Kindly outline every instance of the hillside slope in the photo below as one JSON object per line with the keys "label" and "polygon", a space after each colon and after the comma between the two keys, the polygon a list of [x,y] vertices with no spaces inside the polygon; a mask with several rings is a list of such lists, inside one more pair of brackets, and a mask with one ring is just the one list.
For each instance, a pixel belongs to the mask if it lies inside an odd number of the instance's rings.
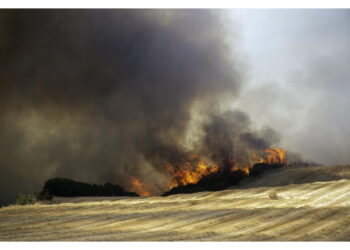
{"label": "hillside slope", "polygon": [[249,177],[241,182],[239,186],[241,188],[263,187],[282,186],[292,184],[299,184],[315,182],[328,181],[338,180],[345,179],[350,179],[350,166],[289,166],[287,167],[279,168],[272,171],[266,171],[262,176],[256,177]]}
{"label": "hillside slope", "polygon": [[[182,194],[165,197],[131,198],[122,197],[110,198],[55,198],[54,204],[40,204],[25,206],[12,206],[0,208],[0,240],[49,240],[80,241],[84,240],[105,241],[178,241],[182,240],[199,241],[257,241],[292,240],[296,241],[313,240],[350,240],[350,180],[346,179],[285,185],[281,181],[284,177],[283,171],[295,171],[299,173],[305,171],[315,171],[311,168],[298,167],[271,173],[258,180],[242,183],[242,189],[235,189],[216,192],[206,192],[191,194]],[[350,167],[333,167],[333,172],[343,173],[345,179]],[[269,177],[273,187],[252,187],[256,185],[267,185]],[[274,191],[278,195],[276,200],[273,196]],[[274,184],[272,179],[277,180]],[[279,175],[279,179],[274,176]]]}

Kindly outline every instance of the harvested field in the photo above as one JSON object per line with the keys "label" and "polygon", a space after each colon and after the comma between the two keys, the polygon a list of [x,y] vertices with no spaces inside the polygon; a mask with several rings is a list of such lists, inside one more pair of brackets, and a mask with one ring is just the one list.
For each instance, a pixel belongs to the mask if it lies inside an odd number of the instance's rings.
{"label": "harvested field", "polygon": [[[52,204],[39,204],[23,206],[8,206],[0,209],[0,240],[6,241],[186,241],[350,241],[350,182],[347,175],[349,167],[332,167],[343,174],[344,179],[323,181],[317,181],[317,176],[314,182],[283,185],[283,178],[287,178],[288,169],[269,174],[259,180],[252,181],[243,185],[241,189],[235,189],[216,192],[205,192],[190,194],[182,194],[165,197],[139,197],[127,198],[123,197],[105,198],[101,197],[97,198],[90,197],[78,198],[55,198]],[[279,183],[271,187],[254,187],[253,182],[260,185],[267,184],[269,178],[276,178],[275,174],[279,175]],[[323,167],[294,168],[299,172]],[[301,178],[300,173],[294,178]],[[326,172],[330,167],[324,167]],[[276,196],[271,196],[272,191]]]}

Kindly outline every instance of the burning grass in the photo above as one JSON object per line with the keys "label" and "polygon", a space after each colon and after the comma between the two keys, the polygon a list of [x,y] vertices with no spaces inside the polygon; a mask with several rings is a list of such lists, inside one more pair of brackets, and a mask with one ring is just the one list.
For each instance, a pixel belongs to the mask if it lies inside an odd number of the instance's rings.
{"label": "burning grass", "polygon": [[[219,191],[233,185],[237,185],[240,181],[249,176],[259,176],[263,171],[274,168],[278,168],[287,165],[286,151],[276,148],[270,148],[265,150],[265,155],[258,158],[256,153],[252,153],[249,162],[240,166],[232,157],[225,161],[223,165],[213,164],[208,164],[197,155],[191,154],[183,164],[177,165],[167,164],[165,168],[166,173],[171,176],[167,191],[161,195],[164,196],[181,193],[192,193],[204,191]],[[108,183],[102,185],[90,184],[74,181],[69,179],[57,178],[48,180],[45,184],[41,195],[47,194],[66,197],[85,196],[150,196],[152,193],[141,179],[133,176],[129,176],[129,180],[130,186],[126,192],[121,186]]]}
{"label": "burning grass", "polygon": [[192,164],[188,162],[187,162],[180,168],[176,168],[171,165],[167,165],[166,168],[166,172],[173,176],[173,177],[169,186],[167,187],[170,189],[179,186],[183,186],[189,184],[195,184],[199,182],[203,177],[217,172],[219,169],[219,167],[215,165],[214,166],[210,166],[206,165],[203,161],[199,161],[196,165]]}
{"label": "burning grass", "polygon": [[146,188],[144,183],[139,179],[135,177],[131,177],[131,183],[132,187],[130,189],[131,192],[134,192],[141,196],[149,196],[151,195],[147,188]]}
{"label": "burning grass", "polygon": [[279,168],[286,166],[281,164],[275,164],[257,163],[250,168],[248,173],[244,170],[240,169],[233,171],[225,171],[223,172],[219,171],[202,177],[198,182],[194,184],[190,183],[191,184],[177,186],[165,192],[162,196],[166,196],[175,194],[186,193],[192,193],[206,191],[217,191],[222,190],[230,186],[237,185],[241,181],[246,178],[250,176],[257,176],[261,175],[265,171],[270,169]]}
{"label": "burning grass", "polygon": [[166,165],[166,171],[173,176],[169,186],[169,190],[162,195],[164,196],[181,193],[191,193],[205,191],[215,191],[222,190],[230,186],[238,184],[240,181],[249,176],[258,176],[265,170],[287,166],[286,151],[276,148],[265,149],[265,157],[258,158],[255,153],[252,154],[250,162],[256,162],[251,165],[246,164],[242,167],[238,165],[235,160],[231,159],[226,166],[220,167],[216,165],[207,165],[202,161],[198,161],[197,164],[192,164],[187,162],[180,168],[176,168],[170,165]]}

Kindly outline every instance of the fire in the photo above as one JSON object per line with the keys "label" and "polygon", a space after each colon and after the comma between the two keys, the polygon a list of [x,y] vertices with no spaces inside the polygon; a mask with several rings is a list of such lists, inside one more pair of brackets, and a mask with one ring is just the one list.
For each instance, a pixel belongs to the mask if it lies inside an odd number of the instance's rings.
{"label": "fire", "polygon": [[248,167],[244,167],[246,168],[242,168],[242,171],[247,175],[249,175],[250,171],[250,168]]}
{"label": "fire", "polygon": [[[216,173],[220,168],[220,167],[216,165],[210,166],[206,165],[203,161],[199,161],[195,164],[186,161],[180,168],[178,168],[168,164],[165,169],[172,177],[171,181],[168,187],[170,189],[178,186],[190,184],[195,184],[199,182],[201,178],[212,173]],[[250,174],[250,169],[257,163],[263,163],[271,165],[277,164],[282,165],[287,165],[286,151],[278,148],[269,148],[264,151],[265,155],[264,157],[259,157],[256,153],[252,153],[250,161],[243,165],[237,165],[235,159],[228,159],[232,167],[229,169],[233,172],[240,170],[247,176]],[[190,159],[199,159],[199,156],[194,154],[190,156]]]}
{"label": "fire", "polygon": [[177,186],[197,183],[202,177],[218,171],[219,167],[215,165],[214,166],[210,166],[206,165],[203,161],[200,161],[195,165],[185,161],[184,165],[180,168],[176,168],[170,164],[166,166],[166,171],[172,175],[173,177],[168,187],[170,189]]}
{"label": "fire", "polygon": [[240,170],[244,172],[243,173],[246,175],[249,175],[251,166],[247,164],[243,166],[237,166],[236,163],[233,163],[233,165],[230,170],[233,172]]}
{"label": "fire", "polygon": [[253,152],[251,156],[252,162],[257,163],[264,163],[272,165],[275,164],[286,165],[288,162],[286,158],[286,151],[282,149],[276,148],[269,148],[264,151],[266,156],[263,158],[256,156],[258,155],[254,153]]}
{"label": "fire", "polygon": [[150,196],[150,192],[146,189],[143,182],[137,178],[135,177],[131,177],[130,181],[132,185],[132,188],[131,186],[130,191],[135,192],[141,196]]}
{"label": "fire", "polygon": [[264,163],[270,164],[270,165],[274,164],[278,164],[285,165],[287,164],[286,155],[286,151],[278,148],[271,148],[264,151],[267,153],[267,157],[264,159]]}
{"label": "fire", "polygon": [[231,169],[232,172],[237,171],[240,169],[239,167],[235,166],[234,165]]}

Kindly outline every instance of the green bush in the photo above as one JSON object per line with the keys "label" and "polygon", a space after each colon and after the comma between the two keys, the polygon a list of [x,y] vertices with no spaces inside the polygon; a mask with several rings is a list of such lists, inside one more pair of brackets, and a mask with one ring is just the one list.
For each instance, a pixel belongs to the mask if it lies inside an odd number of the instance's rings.
{"label": "green bush", "polygon": [[17,197],[16,203],[17,205],[21,205],[34,204],[36,201],[36,196],[33,194],[25,194],[19,193],[18,198]]}

